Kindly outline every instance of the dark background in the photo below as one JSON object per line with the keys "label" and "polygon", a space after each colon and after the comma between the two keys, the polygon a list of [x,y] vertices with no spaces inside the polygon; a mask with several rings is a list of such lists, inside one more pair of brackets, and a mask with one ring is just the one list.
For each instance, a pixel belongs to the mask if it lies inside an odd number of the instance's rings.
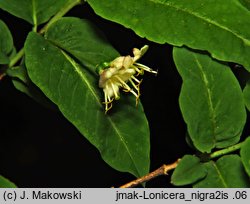
{"label": "dark background", "polygon": [[[6,77],[0,82],[0,174],[8,178],[20,187],[109,187],[113,186],[117,187],[134,179],[131,174],[119,172],[107,165],[102,159],[97,149],[93,146],[77,131],[75,127],[62,116],[62,114],[45,108],[24,94],[16,90],[13,86],[10,78]],[[168,164],[173,162],[187,153],[192,153],[185,141],[186,126],[182,118],[178,103],[178,98],[181,86],[181,79],[174,65],[172,58],[172,47],[168,45],[162,45],[150,42],[137,36],[134,32],[119,25],[105,20],[97,16],[87,4],[83,6],[78,6],[72,9],[67,15],[90,19],[93,22],[103,31],[110,42],[122,55],[130,54],[133,47],[141,48],[145,44],[149,44],[149,49],[145,57],[139,61],[153,68],[158,69],[159,73],[157,77],[146,73],[141,88],[142,95],[141,98],[150,126],[151,134],[151,171],[157,168],[164,164]],[[32,29],[30,25],[24,21],[8,14],[0,9],[0,17],[8,26],[12,33],[17,50],[23,47],[24,42],[28,32]],[[173,187],[170,183],[170,176],[162,176],[147,183],[147,187]]]}

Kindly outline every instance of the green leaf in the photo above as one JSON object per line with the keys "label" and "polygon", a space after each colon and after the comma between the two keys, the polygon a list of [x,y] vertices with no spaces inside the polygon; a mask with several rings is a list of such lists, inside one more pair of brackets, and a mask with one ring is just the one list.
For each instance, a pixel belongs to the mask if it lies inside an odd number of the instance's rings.
{"label": "green leaf", "polygon": [[82,64],[90,69],[95,74],[96,65],[104,61],[104,60],[108,61],[112,61],[116,57],[120,55],[107,41],[102,33],[93,25],[89,21],[84,21],[84,22],[80,19],[72,17],[65,17],[55,22],[57,23],[52,24],[48,30],[45,34],[45,38],[47,39],[56,46],[64,50],[72,55],[78,59]]}
{"label": "green leaf", "polygon": [[232,61],[243,65],[250,71],[250,20],[250,12],[236,0],[193,0],[188,2],[181,0],[128,0],[124,1],[116,0],[110,1],[88,0],[88,2],[97,14],[105,18],[123,25],[135,31],[139,36],[144,37],[152,41],[159,43],[168,43],[177,46],[185,45],[195,49],[206,50],[210,52],[214,58],[226,61]]}
{"label": "green leaf", "polygon": [[[107,114],[104,113],[102,90],[98,86],[98,75],[91,72],[83,65],[92,63],[92,67],[101,62],[110,60],[111,57],[115,58],[118,54],[104,39],[100,39],[100,35],[95,34],[96,30],[88,21],[80,20],[76,18],[64,18],[50,27],[59,35],[65,36],[65,40],[60,45],[50,37],[49,32],[46,35],[46,39],[34,33],[30,33],[25,43],[26,63],[28,73],[31,79],[45,94],[49,98],[56,104],[67,119],[74,124],[77,128],[100,152],[103,159],[116,170],[129,172],[138,177],[146,174],[149,170],[149,152],[150,148],[149,139],[149,130],[147,121],[141,105],[135,108],[135,99],[130,95],[122,95],[120,100],[115,103],[111,111]],[[81,54],[84,55],[87,50],[91,50],[91,55],[86,60],[77,59]],[[71,49],[79,52],[79,56],[69,53],[68,46],[73,48]],[[89,31],[92,35],[88,35]]]}
{"label": "green leaf", "polygon": [[12,14],[13,15],[23,19],[34,25],[38,25],[43,23],[47,21],[62,8],[72,3],[73,2],[79,2],[79,0],[1,0],[0,3],[0,8]]}
{"label": "green leaf", "polygon": [[250,80],[249,80],[246,85],[243,91],[244,99],[245,100],[245,104],[248,110],[250,111]]}
{"label": "green leaf", "polygon": [[250,10],[250,0],[239,0],[242,4],[244,6],[249,10]]}
{"label": "green leaf", "polygon": [[20,91],[24,93],[33,99],[37,102],[48,108],[53,110],[57,110],[57,108],[41,91],[30,79],[27,73],[27,71],[25,66],[24,64],[22,65],[14,67],[11,67],[7,69],[6,74],[12,78],[12,82],[15,88]]}
{"label": "green leaf", "polygon": [[9,63],[9,59],[4,53],[0,52],[0,65],[3,64],[8,64]]}
{"label": "green leaf", "polygon": [[246,114],[243,96],[239,83],[229,67],[216,61],[204,54],[199,53],[183,48],[174,48],[173,54],[175,63],[180,74],[183,80],[183,83],[179,100],[181,110],[185,121],[188,127],[188,132],[192,140],[195,147],[202,152],[209,152],[214,148],[223,148],[234,144],[239,141],[246,119]]}
{"label": "green leaf", "polygon": [[13,41],[11,33],[8,28],[6,24],[1,20],[0,21],[0,64],[8,64],[9,62],[9,56],[11,53],[13,49]]}
{"label": "green leaf", "polygon": [[17,186],[15,184],[4,177],[0,175],[0,188],[17,188]]}
{"label": "green leaf", "polygon": [[30,81],[28,75],[27,76],[27,71],[24,65],[20,65],[20,66],[11,67],[7,69],[6,74],[11,77],[13,78],[17,78],[21,81],[26,84]]}
{"label": "green leaf", "polygon": [[16,49],[13,45],[13,48],[10,54],[9,55],[9,59],[11,60],[15,57],[17,53],[16,54]]}
{"label": "green leaf", "polygon": [[204,164],[208,172],[206,178],[196,183],[193,187],[198,188],[239,188],[250,187],[250,183],[248,178],[246,174],[245,173],[240,157],[237,155],[226,155],[217,160],[216,162],[212,161],[208,162]]}
{"label": "green leaf", "polygon": [[205,177],[207,173],[205,168],[203,164],[201,162],[200,164],[200,159],[198,157],[190,155],[185,155],[181,160],[177,167],[174,171],[171,178],[171,183],[173,183],[175,185],[180,186],[185,185],[192,184]]}
{"label": "green leaf", "polygon": [[240,153],[243,165],[249,177],[250,177],[250,137],[248,137],[244,142],[241,148]]}

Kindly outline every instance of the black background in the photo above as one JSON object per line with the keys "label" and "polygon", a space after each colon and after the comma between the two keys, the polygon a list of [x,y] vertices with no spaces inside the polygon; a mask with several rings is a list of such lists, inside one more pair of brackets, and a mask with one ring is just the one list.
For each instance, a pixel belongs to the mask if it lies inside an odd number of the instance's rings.
{"label": "black background", "polygon": [[[117,187],[134,179],[132,175],[114,170],[103,161],[97,149],[93,146],[77,131],[75,127],[62,116],[62,114],[45,108],[24,94],[16,90],[13,86],[10,78],[6,77],[0,82],[0,105],[1,109],[0,116],[0,174],[8,178],[14,182],[20,187],[109,187],[113,186]],[[168,45],[162,45],[150,42],[137,36],[134,32],[119,25],[105,20],[97,16],[90,7],[87,5],[74,7],[66,16],[75,16],[88,19],[95,23],[104,33],[113,46],[123,55],[130,54],[133,47],[139,48],[146,44],[150,47],[147,54],[139,61],[153,68],[158,69],[159,73],[157,77],[146,73],[141,87],[142,94],[141,99],[150,125],[151,135],[151,171],[165,164],[171,163],[185,154],[193,152],[188,147],[185,141],[186,126],[181,115],[178,103],[178,98],[181,87],[181,79],[174,65],[172,58],[172,47]],[[23,47],[24,42],[28,32],[32,29],[30,25],[24,21],[8,14],[0,9],[0,17],[8,26],[12,33],[17,50]],[[162,176],[147,183],[147,187],[172,187],[169,176]]]}

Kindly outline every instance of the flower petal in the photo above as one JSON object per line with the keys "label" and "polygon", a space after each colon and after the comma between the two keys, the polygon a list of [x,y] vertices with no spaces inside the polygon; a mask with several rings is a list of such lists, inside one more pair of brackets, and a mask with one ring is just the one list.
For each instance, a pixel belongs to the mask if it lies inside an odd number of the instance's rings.
{"label": "flower petal", "polygon": [[133,59],[135,63],[138,59],[139,59],[145,54],[149,47],[148,45],[144,45],[140,50],[137,48],[135,48],[133,49],[134,59]]}

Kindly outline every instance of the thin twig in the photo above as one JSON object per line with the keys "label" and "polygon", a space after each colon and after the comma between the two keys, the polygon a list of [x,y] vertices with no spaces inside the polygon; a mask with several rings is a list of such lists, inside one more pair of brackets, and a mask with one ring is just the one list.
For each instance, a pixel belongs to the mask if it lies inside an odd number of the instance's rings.
{"label": "thin twig", "polygon": [[226,154],[233,152],[240,149],[242,145],[244,142],[244,141],[237,144],[231,146],[221,150],[219,150],[215,152],[211,153],[209,157],[212,159]]}
{"label": "thin twig", "polygon": [[64,6],[58,13],[53,16],[50,20],[39,32],[40,34],[44,34],[53,23],[62,17],[70,10],[77,5],[82,4],[80,3],[84,3],[80,0],[76,0],[72,2],[70,0],[69,3]]}
{"label": "thin twig", "polygon": [[[80,0],[76,0],[74,1],[69,1],[69,4],[66,4],[58,13],[53,16],[50,20],[39,32],[40,34],[44,34],[51,25],[52,24],[56,21],[62,17],[70,10],[75,6],[80,4],[83,2]],[[13,58],[10,62],[9,65],[9,67],[13,67],[24,55],[24,48],[22,48]],[[36,29],[36,28],[32,30],[35,31]]]}
{"label": "thin twig", "polygon": [[0,76],[0,81],[4,78],[6,74],[5,73],[1,73]]}
{"label": "thin twig", "polygon": [[180,160],[179,158],[178,160],[171,164],[164,164],[159,168],[152,172],[142,177],[132,181],[128,183],[121,186],[119,187],[122,188],[130,188],[138,185],[148,181],[159,176],[164,175],[168,175],[168,172],[176,168]]}

